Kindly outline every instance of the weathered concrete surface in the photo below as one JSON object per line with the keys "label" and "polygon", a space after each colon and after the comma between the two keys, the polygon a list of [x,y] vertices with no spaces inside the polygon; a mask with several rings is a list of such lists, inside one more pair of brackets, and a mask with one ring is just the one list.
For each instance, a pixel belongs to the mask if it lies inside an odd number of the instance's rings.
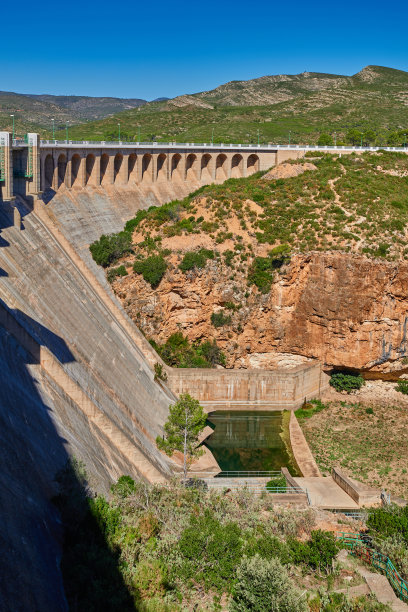
{"label": "weathered concrete surface", "polygon": [[304,477],[321,477],[321,473],[311,452],[310,448],[294,413],[292,412],[290,416],[289,427],[290,442],[295,460],[301,472]]}
{"label": "weathered concrete surface", "polygon": [[338,485],[334,481],[331,477],[309,477],[305,478],[299,477],[294,478],[299,487],[308,492],[311,501],[311,505],[322,509],[355,510],[359,508],[358,504]]}
{"label": "weathered concrete surface", "polygon": [[379,489],[375,489],[348,477],[340,471],[337,467],[332,469],[332,475],[333,479],[357,504],[361,507],[366,507],[375,506],[381,504],[381,492]]}
{"label": "weathered concrete surface", "polygon": [[286,409],[294,409],[300,406],[304,400],[319,396],[321,391],[327,386],[327,377],[322,373],[320,363],[312,362],[286,371],[272,370],[249,370],[173,369],[168,369],[168,383],[171,389],[178,395],[182,393],[189,393],[196,397],[207,411],[223,409],[245,410]]}

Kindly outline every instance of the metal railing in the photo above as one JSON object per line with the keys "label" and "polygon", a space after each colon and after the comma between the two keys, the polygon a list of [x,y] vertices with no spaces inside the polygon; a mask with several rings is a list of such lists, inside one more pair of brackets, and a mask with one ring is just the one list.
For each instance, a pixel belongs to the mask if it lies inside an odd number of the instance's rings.
{"label": "metal railing", "polygon": [[[63,140],[49,140],[44,139],[40,140],[40,147],[77,147],[79,146],[87,148],[116,148],[120,147],[129,148],[162,148],[175,149],[179,148],[186,149],[199,149],[201,148],[218,150],[239,149],[256,151],[263,150],[297,150],[320,151],[377,151],[382,150],[408,152],[408,147],[366,146],[350,146],[344,145],[340,146],[298,145],[257,144],[227,143],[195,143],[159,142],[155,141],[147,142],[121,141]],[[13,146],[18,147],[24,147],[28,146],[24,139],[18,140],[14,139]]]}
{"label": "metal railing", "polygon": [[212,471],[204,472],[200,472],[188,471],[188,477],[199,477],[199,478],[207,476],[219,478],[250,478],[254,477],[263,478],[278,478],[282,477],[282,472],[277,470],[267,471],[261,471],[246,470],[242,471],[232,471],[210,472]]}
{"label": "metal railing", "polygon": [[387,577],[395,592],[401,600],[408,601],[408,583],[402,578],[389,558],[389,557],[373,549],[365,538],[362,538],[360,534],[343,532],[337,536],[349,550],[350,548],[350,553],[383,572]]}

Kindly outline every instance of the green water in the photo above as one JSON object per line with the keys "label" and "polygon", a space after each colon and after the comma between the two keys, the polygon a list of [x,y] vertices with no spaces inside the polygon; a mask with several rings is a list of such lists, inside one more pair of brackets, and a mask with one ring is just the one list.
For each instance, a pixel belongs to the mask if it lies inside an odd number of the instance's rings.
{"label": "green water", "polygon": [[282,412],[276,411],[272,412],[250,411],[216,411],[208,415],[209,426],[214,427],[214,431],[205,443],[212,453],[223,471],[254,470],[278,470],[282,467],[286,467],[293,473],[290,457],[280,434],[282,433]]}

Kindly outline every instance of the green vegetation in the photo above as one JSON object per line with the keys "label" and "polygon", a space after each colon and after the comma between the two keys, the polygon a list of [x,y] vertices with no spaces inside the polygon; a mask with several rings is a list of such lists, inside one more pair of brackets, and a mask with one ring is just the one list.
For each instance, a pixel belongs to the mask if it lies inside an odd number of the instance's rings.
{"label": "green vegetation", "polygon": [[[246,488],[239,491],[208,491],[189,480],[186,487],[176,482],[165,485],[150,485],[142,482],[136,483],[128,476],[122,476],[112,488],[109,502],[103,496],[91,497],[82,474],[80,487],[75,473],[71,468],[57,477],[60,491],[55,501],[63,517],[65,541],[62,565],[65,587],[70,608],[80,611],[105,610],[109,612],[139,610],[149,612],[181,612],[185,610],[220,610],[220,601],[225,610],[249,612],[253,610],[270,610],[340,612],[345,609],[357,612],[379,610],[366,599],[358,604],[343,596],[332,606],[333,593],[327,591],[327,578],[340,589],[346,585],[332,564],[339,547],[333,534],[314,529],[315,516],[312,510],[275,510],[268,492],[256,497]],[[183,444],[182,411],[177,415],[175,433],[170,432],[169,437],[176,437],[171,446]],[[206,416],[197,415],[195,431],[199,430]]]}
{"label": "green vegetation", "polygon": [[152,255],[144,259],[136,260],[132,266],[135,273],[142,274],[145,281],[149,283],[153,289],[157,288],[167,269],[167,263],[162,255]]}
{"label": "green vegetation", "polygon": [[308,402],[305,402],[302,407],[296,410],[295,414],[298,420],[306,419],[323,410],[328,407],[319,399],[313,399]]}
{"label": "green vegetation", "polygon": [[215,328],[218,328],[227,326],[231,325],[232,321],[232,317],[230,315],[226,315],[223,311],[218,311],[220,312],[213,312],[211,315],[211,322]]}
{"label": "green vegetation", "polygon": [[131,236],[131,232],[123,231],[116,234],[107,235],[103,235],[89,246],[93,258],[96,263],[104,267],[107,267],[118,260],[122,256],[132,251]]}
{"label": "green vegetation", "polygon": [[397,391],[398,391],[405,395],[408,395],[408,381],[402,379],[398,381],[396,387]]}
{"label": "green vegetation", "polygon": [[187,472],[194,458],[199,457],[204,451],[198,447],[198,439],[199,435],[206,425],[206,416],[199,402],[186,393],[181,395],[177,402],[169,407],[169,415],[164,427],[164,434],[163,438],[157,436],[156,443],[158,448],[166,452],[167,455],[172,456],[176,450],[183,453],[183,469],[184,479],[187,479]]}
{"label": "green vegetation", "polygon": [[225,365],[225,356],[219,348],[215,340],[213,341],[208,340],[203,342],[199,341],[191,344],[188,339],[180,332],[176,332],[169,337],[165,343],[161,345],[152,340],[150,342],[166,364],[173,367],[190,368],[211,368],[217,365]]}
{"label": "green vegetation", "polygon": [[181,263],[180,262],[179,268],[184,272],[191,270],[195,268],[199,269],[204,268],[206,264],[208,259],[214,259],[214,251],[206,249],[201,249],[198,251],[194,251],[186,252]]}
{"label": "green vegetation", "polygon": [[274,478],[267,482],[265,486],[268,491],[273,491],[273,490],[278,488],[284,490],[286,490],[286,479],[282,474],[282,476]]}
{"label": "green vegetation", "polygon": [[343,391],[350,393],[355,390],[359,390],[365,383],[364,379],[361,375],[353,374],[342,372],[336,372],[331,375],[330,380],[330,385],[334,387],[336,391],[340,392]]}
{"label": "green vegetation", "polygon": [[107,274],[107,278],[108,282],[112,283],[117,277],[122,277],[128,275],[127,271],[124,265],[120,265],[119,267],[109,269]]}
{"label": "green vegetation", "polygon": [[168,377],[163,365],[163,364],[158,363],[158,362],[154,364],[154,370],[155,374],[154,379],[157,381],[162,380],[160,381],[166,382]]}

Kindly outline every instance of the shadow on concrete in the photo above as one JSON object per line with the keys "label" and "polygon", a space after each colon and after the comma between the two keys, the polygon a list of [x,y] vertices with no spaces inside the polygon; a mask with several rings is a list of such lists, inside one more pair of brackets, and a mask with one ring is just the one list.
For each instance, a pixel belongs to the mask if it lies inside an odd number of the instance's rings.
{"label": "shadow on concrete", "polygon": [[[26,612],[55,612],[71,610],[76,612],[123,611],[134,610],[135,606],[118,568],[118,554],[110,548],[106,540],[103,521],[92,506],[95,502],[89,496],[87,484],[80,465],[71,462],[66,448],[67,440],[58,432],[54,420],[54,405],[51,388],[45,384],[38,365],[39,357],[35,350],[36,343],[29,344],[24,341],[25,333],[29,331],[63,363],[73,361],[74,357],[63,339],[21,311],[11,309],[0,299],[0,517],[0,611]],[[64,407],[69,411],[69,404],[65,402]]]}

